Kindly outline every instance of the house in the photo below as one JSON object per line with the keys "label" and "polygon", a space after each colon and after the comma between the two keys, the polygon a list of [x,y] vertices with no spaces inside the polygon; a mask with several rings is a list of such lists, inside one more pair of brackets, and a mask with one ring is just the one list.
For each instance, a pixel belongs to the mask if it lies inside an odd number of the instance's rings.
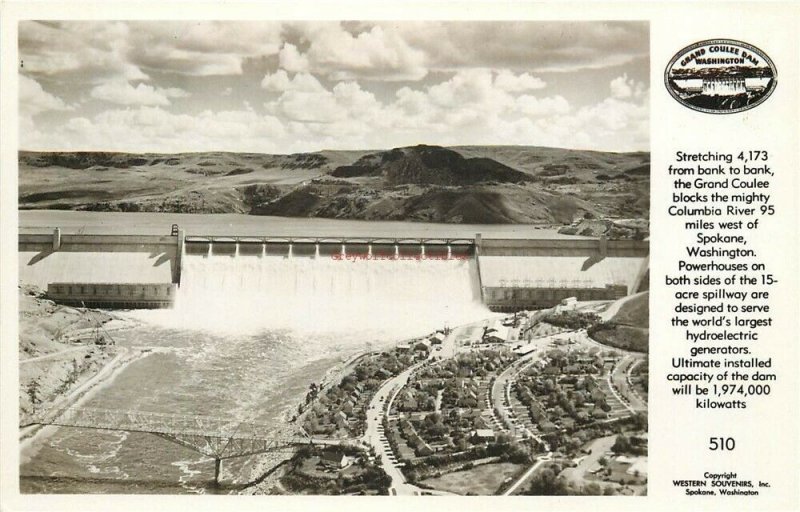
{"label": "house", "polygon": [[418,407],[418,402],[415,398],[411,393],[406,393],[400,401],[400,406],[401,410],[408,411],[415,411]]}
{"label": "house", "polygon": [[414,345],[414,351],[420,352],[419,351],[429,352],[431,349],[431,342],[427,340],[423,340],[418,342]]}
{"label": "house", "polygon": [[474,439],[486,442],[494,441],[495,437],[494,431],[491,429],[478,429],[474,431],[473,436]]}
{"label": "house", "polygon": [[436,332],[428,338],[432,345],[433,344],[442,344],[445,338],[445,337],[442,333]]}
{"label": "house", "polygon": [[351,462],[349,457],[341,452],[331,451],[325,451],[320,457],[320,463],[327,468],[339,470],[343,469],[350,465]]}
{"label": "house", "polygon": [[427,456],[431,455],[436,452],[427,442],[420,440],[422,441],[414,452],[420,456]]}
{"label": "house", "polygon": [[486,330],[483,336],[483,340],[482,341],[490,343],[506,343],[510,338],[510,333],[511,329],[507,326],[502,325],[501,321],[495,320]]}
{"label": "house", "polygon": [[334,416],[334,423],[339,427],[341,427],[345,425],[347,421],[347,415],[346,413],[342,411],[338,411]]}

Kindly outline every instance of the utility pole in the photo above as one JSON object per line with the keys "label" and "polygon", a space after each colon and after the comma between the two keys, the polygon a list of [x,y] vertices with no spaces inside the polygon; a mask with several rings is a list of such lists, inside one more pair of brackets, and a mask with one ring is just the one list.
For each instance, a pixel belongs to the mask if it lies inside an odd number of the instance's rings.
{"label": "utility pole", "polygon": [[215,486],[219,487],[219,479],[221,468],[221,460],[220,458],[216,458],[214,459],[215,463],[215,471],[214,478]]}

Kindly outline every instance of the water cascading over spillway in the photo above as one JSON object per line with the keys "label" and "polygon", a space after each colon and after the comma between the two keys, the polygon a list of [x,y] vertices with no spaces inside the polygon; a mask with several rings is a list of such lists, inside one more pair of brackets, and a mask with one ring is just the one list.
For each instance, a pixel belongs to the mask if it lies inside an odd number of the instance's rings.
{"label": "water cascading over spillway", "polygon": [[481,303],[475,262],[471,259],[361,259],[348,257],[348,248],[343,245],[339,255],[320,256],[318,246],[314,250],[315,256],[293,256],[291,249],[284,255],[272,255],[262,251],[252,254],[190,254],[183,259],[182,279],[174,310],[167,313],[175,327],[227,332],[254,332],[273,329],[288,329],[301,332],[333,332],[348,333],[381,332],[393,337],[421,335],[444,326],[474,321],[484,317],[488,311]]}

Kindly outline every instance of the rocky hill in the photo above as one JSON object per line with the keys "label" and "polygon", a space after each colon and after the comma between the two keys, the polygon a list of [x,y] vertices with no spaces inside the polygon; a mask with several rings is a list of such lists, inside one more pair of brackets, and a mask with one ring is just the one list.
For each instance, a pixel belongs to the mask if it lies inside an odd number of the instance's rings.
{"label": "rocky hill", "polygon": [[70,209],[104,211],[148,211],[194,213],[244,213],[262,215],[387,220],[406,220],[463,223],[513,223],[568,224],[583,218],[647,219],[649,215],[649,153],[611,153],[519,146],[468,146],[447,148],[421,145],[381,151],[327,151],[287,155],[212,152],[179,154],[136,154],[93,152],[20,152],[19,197],[20,209]]}
{"label": "rocky hill", "polygon": [[344,178],[365,177],[381,177],[387,185],[399,185],[408,184],[460,186],[491,182],[520,182],[531,181],[532,177],[525,173],[514,169],[489,158],[480,157],[466,158],[456,151],[436,146],[419,145],[414,147],[400,148],[366,155],[350,165],[341,166],[333,170],[331,176]]}

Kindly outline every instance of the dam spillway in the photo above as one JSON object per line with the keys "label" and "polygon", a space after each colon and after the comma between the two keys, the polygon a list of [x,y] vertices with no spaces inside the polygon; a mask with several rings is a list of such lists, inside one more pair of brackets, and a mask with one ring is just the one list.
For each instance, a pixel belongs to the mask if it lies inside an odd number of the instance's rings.
{"label": "dam spillway", "polygon": [[[234,326],[243,331],[263,329],[298,329],[321,332],[376,331],[388,330],[405,333],[410,325],[425,325],[427,331],[441,328],[443,322],[453,324],[463,322],[485,309],[481,303],[475,261],[469,258],[436,259],[432,260],[400,255],[398,259],[365,259],[345,247],[342,253],[310,255],[295,255],[293,246],[283,255],[249,252],[240,248],[232,255],[212,250],[206,254],[186,252],[180,288],[169,325],[181,328],[190,327],[213,330]],[[220,318],[227,325],[219,327]]]}
{"label": "dam spillway", "polygon": [[[611,300],[647,288],[649,241],[590,239],[483,238],[479,233],[471,238],[427,238],[186,235],[175,227],[171,236],[140,235],[99,235],[21,234],[19,238],[20,282],[46,288],[50,297],[59,302],[101,307],[156,308],[175,305],[175,309],[201,311],[211,297],[229,297],[214,309],[219,312],[232,303],[268,305],[271,311],[294,311],[287,304],[316,304],[316,310],[334,311],[339,303],[367,305],[392,304],[412,310],[415,303],[428,307],[446,301],[452,309],[466,308],[473,300],[497,311],[546,308],[572,295],[580,300]],[[240,306],[229,314],[246,310]]]}

